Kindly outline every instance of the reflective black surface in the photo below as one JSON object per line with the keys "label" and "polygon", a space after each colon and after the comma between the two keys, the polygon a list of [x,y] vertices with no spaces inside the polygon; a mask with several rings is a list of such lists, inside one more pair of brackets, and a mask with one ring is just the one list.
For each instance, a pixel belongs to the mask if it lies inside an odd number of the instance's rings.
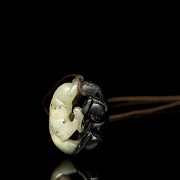
{"label": "reflective black surface", "polygon": [[[35,155],[34,160],[35,166],[38,165],[34,175],[43,179],[50,179],[54,171],[64,160],[68,159],[78,166],[79,172],[73,173],[68,177],[72,179],[83,179],[83,173],[87,175],[89,173],[100,179],[109,179],[138,178],[159,177],[169,175],[177,172],[177,167],[175,163],[178,163],[179,149],[179,125],[180,113],[168,113],[151,115],[129,119],[117,122],[109,123],[105,139],[102,144],[98,149],[83,153],[76,156],[70,156],[63,153],[55,147],[50,138],[48,127],[48,117],[45,113],[42,106],[41,101],[43,97],[54,84],[58,80],[67,73],[76,72],[83,75],[89,79],[95,82],[103,88],[106,97],[129,95],[164,95],[168,94],[175,95],[179,92],[178,86],[175,82],[163,81],[159,85],[158,74],[150,77],[145,73],[147,81],[144,81],[139,74],[134,75],[132,78],[124,76],[124,72],[119,72],[116,67],[112,73],[106,74],[106,71],[115,66],[120,66],[114,62],[114,64],[104,66],[104,70],[97,66],[94,69],[93,75],[91,73],[92,65],[88,66],[89,68],[85,70],[85,65],[80,63],[64,64],[62,69],[64,73],[59,73],[57,67],[49,72],[49,67],[45,70],[43,70],[44,74],[40,76],[37,82],[41,82],[41,85],[36,86],[36,102],[33,114],[34,114],[31,125],[32,131],[32,140],[31,144],[34,146],[33,151]],[[68,71],[64,70],[64,67],[68,67]],[[32,163],[32,169],[34,168]]]}
{"label": "reflective black surface", "polygon": [[37,179],[50,180],[52,174],[55,168],[65,159],[69,159],[75,163],[79,170],[78,172],[71,175],[72,179],[82,178],[83,173],[103,179],[110,179],[139,178],[147,178],[164,177],[170,175],[171,177],[179,172],[177,164],[179,163],[179,138],[180,134],[179,127],[180,113],[167,113],[137,117],[117,122],[109,123],[106,135],[102,144],[98,149],[84,153],[72,157],[63,153],[52,143],[49,132],[48,117],[43,108],[42,103],[42,99],[55,83],[64,76],[71,73],[81,74],[86,78],[96,83],[102,88],[105,97],[121,96],[150,95],[176,95],[180,94],[180,90],[178,82],[179,72],[177,71],[170,75],[167,75],[165,70],[158,69],[157,72],[150,70],[142,70],[136,66],[132,69],[125,63],[118,63],[114,61],[104,63],[104,66],[95,64],[96,62],[88,60],[89,64],[81,62],[71,61],[67,60],[67,63],[63,63],[63,57],[60,60],[42,64],[42,66],[36,67],[34,62],[29,63],[32,70],[24,73],[24,78],[20,78],[20,84],[17,95],[17,102],[23,106],[18,106],[12,119],[15,124],[12,128],[15,132],[11,137],[11,143],[9,156],[10,154],[15,160],[10,159],[13,169],[18,168],[15,172],[19,174],[18,177],[24,179],[28,178]]}
{"label": "reflective black surface", "polygon": [[[59,66],[53,64],[46,64],[41,67],[35,68],[31,75],[26,77],[26,84],[22,79],[22,88],[27,90],[24,97],[29,97],[26,106],[23,106],[24,114],[18,129],[20,129],[17,142],[19,145],[18,156],[14,151],[13,156],[17,158],[16,162],[20,161],[20,166],[19,171],[25,172],[26,176],[36,179],[50,179],[55,168],[65,160],[70,159],[79,169],[79,173],[75,173],[70,176],[73,179],[82,179],[83,173],[90,176],[96,176],[100,179],[112,179],[137,178],[152,178],[170,175],[178,172],[177,167],[179,152],[179,121],[180,117],[179,113],[168,113],[152,115],[128,119],[122,121],[109,123],[106,135],[102,144],[98,149],[74,156],[67,155],[58,150],[52,142],[49,134],[48,123],[48,117],[43,108],[42,103],[42,99],[55,83],[67,74],[72,73],[82,74],[86,78],[98,84],[104,92],[105,97],[141,95],[178,95],[180,89],[178,84],[172,80],[168,80],[165,71],[152,75],[142,70],[138,69],[141,73],[136,74],[135,70],[130,70],[127,68],[121,71],[123,63],[120,65],[114,61],[109,64],[107,63],[103,66],[94,66],[94,61],[88,66],[80,63],[76,65],[72,63],[68,64],[61,62],[64,59],[62,57]],[[161,81],[161,75],[166,79]],[[178,72],[176,75],[174,80],[177,80]],[[21,102],[26,101],[23,97]],[[21,164],[20,158],[23,160]],[[69,67],[66,69],[63,67]]]}
{"label": "reflective black surface", "polygon": [[[110,125],[106,140],[100,148],[90,152],[84,153],[74,156],[65,155],[57,149],[51,141],[44,147],[39,155],[38,160],[40,160],[38,173],[45,179],[50,179],[54,171],[64,160],[69,159],[75,163],[81,173],[92,173],[94,177],[98,177],[101,179],[109,179],[138,177],[145,178],[150,177],[152,178],[156,176],[161,177],[161,175],[169,175],[173,172],[177,172],[177,167],[175,163],[178,163],[179,150],[179,146],[178,142],[179,138],[179,128],[175,127],[178,116],[171,116],[171,125],[166,117],[162,118],[158,117],[150,118],[144,118],[140,120],[129,120],[125,122],[119,122]],[[80,174],[77,172],[71,175],[71,179],[81,179]]]}
{"label": "reflective black surface", "polygon": [[[57,28],[51,23],[53,18],[48,20],[43,20],[34,18],[33,23],[27,22],[27,31],[24,27],[25,20],[20,23],[24,26],[14,35],[17,39],[14,42],[12,51],[7,52],[13,55],[12,60],[22,60],[20,61],[14,61],[16,66],[13,66],[13,73],[8,67],[13,65],[8,63],[7,74],[11,73],[10,78],[7,82],[10,86],[8,95],[9,99],[6,108],[9,111],[6,113],[7,125],[1,128],[6,130],[2,137],[8,145],[8,150],[6,163],[8,163],[8,174],[15,176],[12,170],[16,169],[14,173],[18,173],[18,179],[37,179],[50,180],[54,170],[65,160],[69,159],[75,163],[80,172],[88,174],[88,172],[103,179],[130,179],[141,178],[145,179],[149,178],[154,179],[168,176],[171,179],[179,173],[178,165],[179,163],[179,140],[180,132],[179,127],[180,113],[167,113],[134,118],[118,122],[110,123],[108,127],[105,139],[99,149],[73,156],[65,155],[55,147],[50,138],[48,124],[48,117],[43,108],[42,103],[43,98],[56,82],[66,75],[74,73],[83,75],[84,78],[96,83],[101,87],[104,93],[105,97],[124,96],[171,95],[180,95],[180,85],[179,80],[180,74],[178,61],[179,57],[179,50],[177,46],[179,32],[175,26],[178,22],[172,23],[173,18],[169,18],[170,22],[168,24],[168,18],[149,21],[141,14],[141,18],[137,18],[133,19],[133,15],[121,25],[121,20],[113,22],[110,19],[110,25],[108,30],[104,27],[99,29],[95,27],[88,32],[84,29],[74,34],[75,29],[63,27]],[[74,173],[71,178],[80,178],[80,173]],[[171,26],[171,31],[166,28]],[[53,24],[59,24],[59,20]],[[12,114],[12,118],[8,117]],[[89,24],[87,28],[89,31]]]}

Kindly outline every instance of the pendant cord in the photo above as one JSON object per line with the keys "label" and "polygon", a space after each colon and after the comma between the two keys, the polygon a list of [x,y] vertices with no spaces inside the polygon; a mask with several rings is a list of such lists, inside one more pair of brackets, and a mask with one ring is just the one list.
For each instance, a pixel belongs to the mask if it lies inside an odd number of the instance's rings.
{"label": "pendant cord", "polygon": [[180,106],[180,96],[136,96],[130,96],[128,97],[113,97],[108,99],[109,107],[112,108],[132,105],[143,104],[162,103],[166,102],[168,104],[162,105],[160,105],[156,107],[144,109],[129,111],[129,112],[114,114],[110,115],[109,120],[110,118],[110,122],[118,121],[134,117],[138,117],[155,113],[163,112],[163,110],[165,110],[170,113],[171,112],[180,112],[180,110],[168,111],[166,110]]}

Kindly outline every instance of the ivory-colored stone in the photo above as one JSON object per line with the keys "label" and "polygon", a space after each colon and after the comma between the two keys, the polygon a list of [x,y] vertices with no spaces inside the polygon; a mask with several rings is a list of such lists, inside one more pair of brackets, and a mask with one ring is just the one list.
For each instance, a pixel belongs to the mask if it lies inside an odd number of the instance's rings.
{"label": "ivory-colored stone", "polygon": [[[74,107],[72,110],[72,103],[74,99],[78,94],[78,88],[79,82],[77,79],[73,79],[72,83],[65,83],[58,87],[56,91],[54,93],[50,104],[49,111],[49,127],[50,133],[52,140],[57,147],[63,152],[68,154],[72,154],[75,150],[79,142],[78,140],[73,140],[69,138],[75,133],[76,129],[79,133],[83,131],[83,126],[82,124],[83,120],[83,116],[82,109],[79,107]],[[70,120],[70,115],[73,111],[74,117],[75,118],[71,119]]]}

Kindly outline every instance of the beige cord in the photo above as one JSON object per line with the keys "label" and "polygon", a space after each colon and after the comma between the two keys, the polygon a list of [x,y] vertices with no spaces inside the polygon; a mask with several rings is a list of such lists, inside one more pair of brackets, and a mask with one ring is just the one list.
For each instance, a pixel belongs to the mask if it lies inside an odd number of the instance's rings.
{"label": "beige cord", "polygon": [[126,101],[130,102],[128,101],[132,102],[133,101],[137,102],[141,101],[139,102],[145,101],[149,102],[154,101],[152,102],[159,101],[157,102],[166,101],[180,101],[180,96],[128,96],[130,97],[126,96],[128,97],[113,97],[108,99],[108,103],[121,102],[125,101],[128,102]]}
{"label": "beige cord", "polygon": [[[110,115],[110,122],[112,122],[126,119],[134,116],[138,117],[144,115],[146,115],[158,112],[159,111],[165,110],[171,108],[175,107],[180,105],[180,101],[174,101],[176,102],[169,103],[165,105],[162,105],[157,107],[151,108],[140,110],[136,110],[124,113],[112,115]],[[158,96],[158,98],[156,99],[158,99],[162,98]],[[118,99],[116,96],[114,99]],[[162,99],[167,99],[163,97]],[[132,99],[136,97],[131,98]],[[144,98],[142,97],[141,97],[142,99]],[[124,98],[125,99],[128,97]],[[123,99],[122,97],[121,99]],[[145,97],[144,99],[146,99]]]}

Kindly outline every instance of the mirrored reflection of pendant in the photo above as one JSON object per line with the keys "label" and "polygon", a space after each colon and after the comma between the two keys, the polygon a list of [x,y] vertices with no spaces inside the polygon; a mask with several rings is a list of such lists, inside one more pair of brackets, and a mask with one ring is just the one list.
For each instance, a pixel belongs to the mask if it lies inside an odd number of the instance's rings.
{"label": "mirrored reflection of pendant", "polygon": [[103,135],[103,130],[108,121],[107,108],[107,103],[103,95],[99,86],[92,82],[83,80],[82,76],[77,75],[71,82],[67,82],[59,86],[55,91],[51,100],[49,110],[49,129],[52,140],[55,145],[63,152],[67,154],[76,154],[80,153],[83,149],[90,150],[95,148],[102,141]]}
{"label": "mirrored reflection of pendant", "polygon": [[83,168],[75,161],[70,160],[72,159],[65,159],[54,169],[51,175],[51,176],[50,180],[58,180],[62,179],[67,180],[73,180],[75,179],[82,180],[80,179],[85,180],[100,180],[102,179],[102,175],[98,174],[100,173],[89,171],[88,169],[84,168]]}

